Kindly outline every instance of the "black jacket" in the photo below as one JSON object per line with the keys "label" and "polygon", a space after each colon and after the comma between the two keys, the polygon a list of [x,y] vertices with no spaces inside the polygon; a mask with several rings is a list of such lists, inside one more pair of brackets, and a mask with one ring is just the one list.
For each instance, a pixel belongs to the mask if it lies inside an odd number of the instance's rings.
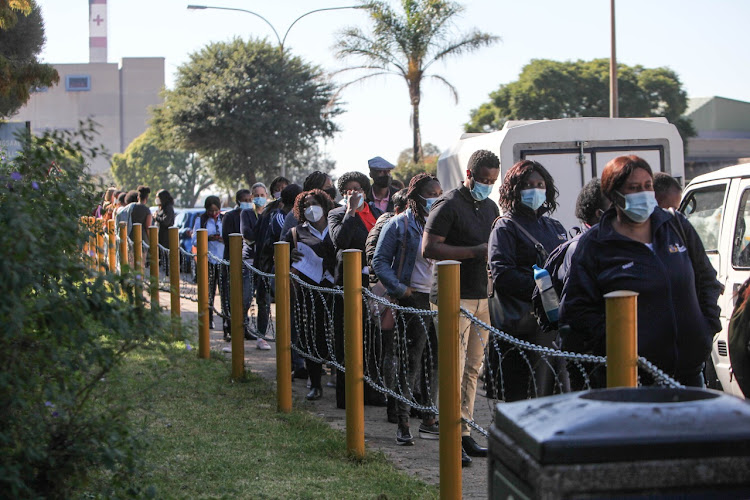
{"label": "black jacket", "polygon": [[[638,353],[671,375],[694,371],[704,363],[710,350],[713,334],[721,329],[717,300],[722,290],[696,231],[680,213],[675,217],[658,207],[651,216],[653,251],[642,243],[630,239],[616,232],[612,224],[617,214],[613,208],[603,214],[601,222],[582,235],[572,258],[568,280],[564,287],[560,310],[560,323],[570,325],[572,332],[562,333],[562,349],[602,355],[606,354],[605,335],[605,294],[616,290],[630,290],[638,292]],[[681,224],[687,241],[683,241],[676,223]]]}
{"label": "black jacket", "polygon": [[241,235],[240,224],[240,215],[242,210],[238,207],[224,214],[222,222],[222,238],[224,242],[224,255],[222,259],[229,260],[230,244],[230,240],[229,236],[236,233]]}
{"label": "black jacket", "polygon": [[[328,215],[328,224],[330,237],[336,249],[336,266],[335,281],[337,285],[343,285],[343,251],[350,249],[357,249],[362,251],[361,256],[361,266],[363,269],[367,265],[365,249],[368,232],[364,223],[359,216],[346,214],[346,207],[342,206],[331,210]],[[366,285],[366,281],[362,282]]]}

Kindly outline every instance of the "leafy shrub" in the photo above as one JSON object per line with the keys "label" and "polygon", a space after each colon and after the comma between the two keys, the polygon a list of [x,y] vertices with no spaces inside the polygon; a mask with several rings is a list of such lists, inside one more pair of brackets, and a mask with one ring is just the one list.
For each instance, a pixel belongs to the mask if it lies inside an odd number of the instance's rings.
{"label": "leafy shrub", "polygon": [[90,235],[79,223],[79,216],[90,214],[97,203],[97,190],[86,169],[86,162],[101,152],[91,145],[94,127],[90,124],[73,133],[53,133],[29,139],[23,152],[12,161],[4,157],[0,163],[0,420],[0,498],[65,498],[79,494],[93,471],[107,471],[113,488],[127,484],[126,478],[138,466],[139,437],[129,418],[129,402],[108,388],[107,376],[134,348],[156,348],[172,338],[167,317],[158,311],[136,306],[133,296],[134,274],[126,272],[122,274],[91,272],[80,249]]}

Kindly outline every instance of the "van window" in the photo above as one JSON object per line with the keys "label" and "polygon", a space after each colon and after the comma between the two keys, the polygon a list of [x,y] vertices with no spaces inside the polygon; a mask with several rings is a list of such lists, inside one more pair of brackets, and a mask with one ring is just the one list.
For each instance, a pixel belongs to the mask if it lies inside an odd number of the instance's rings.
{"label": "van window", "polygon": [[685,215],[700,237],[707,252],[718,251],[719,232],[721,226],[726,187],[725,183],[694,190],[688,194],[682,203],[681,210]]}
{"label": "van window", "polygon": [[732,256],[732,265],[736,268],[750,268],[750,189],[746,189],[742,194],[736,220],[734,226]]}

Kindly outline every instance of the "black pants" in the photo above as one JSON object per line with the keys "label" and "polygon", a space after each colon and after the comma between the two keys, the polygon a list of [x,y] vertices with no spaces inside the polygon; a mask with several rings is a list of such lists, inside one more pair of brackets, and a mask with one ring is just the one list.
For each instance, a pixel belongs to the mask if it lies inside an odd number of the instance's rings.
{"label": "black pants", "polygon": [[[329,332],[332,313],[328,297],[322,295],[303,288],[295,283],[294,288],[293,318],[296,324],[297,335],[296,344],[300,349],[314,357],[326,360],[329,356],[327,336]],[[305,363],[311,383],[311,388],[322,389],[322,363],[305,358]]]}
{"label": "black pants", "polygon": [[[390,333],[384,345],[384,375],[386,386],[408,399],[415,399],[415,393],[421,393],[424,404],[434,404],[438,387],[436,364],[429,361],[436,360],[436,344],[430,344],[431,353],[426,350],[430,336],[430,329],[434,328],[432,318],[413,314],[404,314],[403,321],[398,322],[396,330]],[[430,310],[429,294],[413,292],[411,296],[399,300],[399,306]],[[398,399],[395,404],[395,414],[400,421],[408,420],[411,406]],[[433,415],[423,415],[424,418],[429,418]],[[418,386],[425,386],[424,390]],[[429,363],[424,363],[425,358]]]}

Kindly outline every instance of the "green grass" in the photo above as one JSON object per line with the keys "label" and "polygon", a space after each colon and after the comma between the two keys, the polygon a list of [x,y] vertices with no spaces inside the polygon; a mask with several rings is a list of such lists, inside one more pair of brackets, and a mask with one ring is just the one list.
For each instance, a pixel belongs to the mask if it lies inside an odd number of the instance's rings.
{"label": "green grass", "polygon": [[230,382],[230,365],[221,357],[198,361],[194,351],[184,351],[184,344],[165,353],[140,352],[130,356],[116,378],[120,390],[135,397],[137,408],[135,423],[145,429],[148,444],[143,471],[133,481],[142,486],[153,485],[159,498],[437,498],[438,490],[396,470],[381,453],[368,452],[364,460],[356,461],[347,456],[344,433],[333,429],[312,414],[297,409],[286,415],[277,412],[275,397],[266,381],[250,373],[242,383]]}

